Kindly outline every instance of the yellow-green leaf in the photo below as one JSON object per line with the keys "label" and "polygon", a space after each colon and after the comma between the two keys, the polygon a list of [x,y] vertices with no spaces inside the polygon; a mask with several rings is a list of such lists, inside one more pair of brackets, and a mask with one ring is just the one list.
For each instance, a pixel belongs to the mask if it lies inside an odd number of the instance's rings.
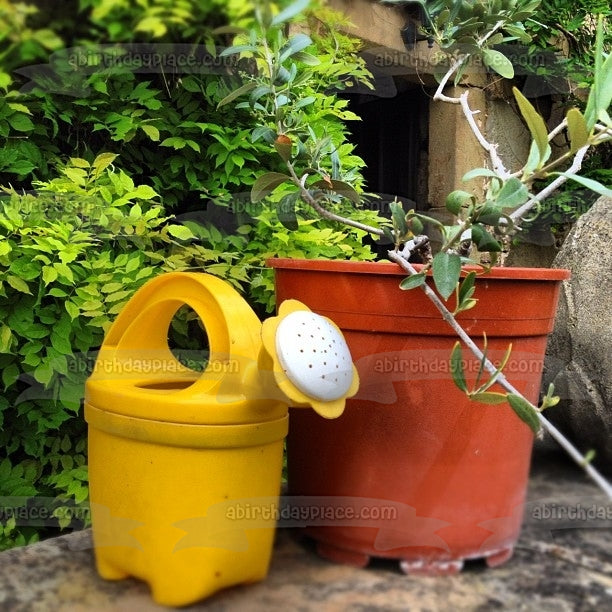
{"label": "yellow-green leaf", "polygon": [[102,153],[96,157],[92,165],[94,169],[94,177],[96,178],[100,176],[101,172],[107,168],[114,161],[118,154],[110,153]]}
{"label": "yellow-green leaf", "polygon": [[541,162],[547,158],[549,145],[548,142],[548,131],[544,120],[541,116],[525,96],[515,87],[513,87],[513,93],[523,117],[538,148]]}
{"label": "yellow-green leaf", "polygon": [[10,328],[6,325],[2,325],[0,329],[0,353],[9,353],[10,351],[12,336],[12,332]]}
{"label": "yellow-green leaf", "polygon": [[147,124],[142,124],[140,127],[147,135],[152,141],[159,141],[160,137],[160,132],[155,126]]}
{"label": "yellow-green leaf", "polygon": [[6,279],[9,285],[18,291],[24,293],[32,295],[27,283],[22,279],[18,277],[13,275],[8,275]]}
{"label": "yellow-green leaf", "polygon": [[23,104],[19,103],[10,102],[9,101],[8,106],[15,111],[21,112],[30,115],[32,115],[32,113],[28,107]]}
{"label": "yellow-green leaf", "polygon": [[457,341],[455,344],[451,353],[450,363],[451,367],[451,373],[455,384],[462,392],[467,392],[467,386],[463,368],[463,360],[461,346],[460,342]]}
{"label": "yellow-green leaf", "polygon": [[45,266],[42,270],[42,276],[45,286],[56,280],[58,276],[57,270],[50,266]]}
{"label": "yellow-green leaf", "polygon": [[84,159],[80,158],[70,157],[70,162],[74,167],[86,169],[90,168],[90,164]]}
{"label": "yellow-green leaf", "polygon": [[491,405],[495,405],[500,404],[506,402],[506,394],[502,393],[492,392],[481,392],[479,393],[475,393],[470,395],[470,399],[478,402],[487,404]]}
{"label": "yellow-green leaf", "polygon": [[586,122],[581,112],[577,108],[573,108],[568,111],[566,116],[571,149],[572,154],[577,152],[577,151],[588,143],[589,134]]}
{"label": "yellow-green leaf", "polygon": [[73,320],[79,316],[80,310],[78,306],[72,302],[68,301],[67,300],[64,304],[65,308],[72,320]]}

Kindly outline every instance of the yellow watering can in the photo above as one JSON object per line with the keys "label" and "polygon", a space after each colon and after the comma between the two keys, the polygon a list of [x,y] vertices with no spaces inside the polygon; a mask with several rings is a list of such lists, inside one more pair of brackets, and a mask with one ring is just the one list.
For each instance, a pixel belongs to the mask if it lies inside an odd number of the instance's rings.
{"label": "yellow watering can", "polygon": [[[278,315],[262,323],[241,296],[225,281],[204,273],[170,273],[149,281],[132,297],[109,330],[86,385],[85,415],[89,428],[89,473],[93,535],[97,569],[102,578],[118,580],[131,576],[147,581],[158,604],[184,607],[230,585],[260,581],[266,576],[271,556],[276,516],[270,509],[279,499],[284,437],[288,429],[288,406],[311,406],[326,418],[340,415],[346,398],[357,392],[358,377],[340,329],[293,299],[281,304]],[[178,308],[188,304],[203,322],[209,342],[209,359],[203,373],[180,364],[168,346],[168,327]],[[249,514],[253,521],[235,520]]]}

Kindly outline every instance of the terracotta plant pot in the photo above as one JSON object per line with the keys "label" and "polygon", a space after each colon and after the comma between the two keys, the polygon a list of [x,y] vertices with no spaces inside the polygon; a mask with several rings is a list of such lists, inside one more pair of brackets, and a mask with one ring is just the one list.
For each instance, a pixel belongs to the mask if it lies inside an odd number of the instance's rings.
{"label": "terracotta plant pot", "polygon": [[[324,509],[306,520],[304,530],[317,541],[319,554],[333,560],[365,567],[371,556],[398,559],[405,572],[435,574],[459,572],[465,559],[485,558],[489,566],[499,565],[511,556],[521,525],[534,435],[507,404],[489,405],[472,402],[454,384],[449,373],[449,356],[457,337],[421,290],[399,291],[398,284],[406,274],[394,263],[275,259],[268,262],[275,270],[277,302],[290,298],[299,299],[316,312],[331,318],[344,332],[360,375],[360,389],[340,418],[329,421],[304,410],[291,410],[288,444],[289,495],[324,497]],[[533,402],[538,400],[547,335],[552,331],[561,281],[570,277],[567,270],[502,268],[478,278],[476,291],[477,305],[457,318],[477,342],[486,332],[491,360],[500,360],[511,342],[514,349],[505,370],[512,383]],[[479,363],[465,351],[467,385],[476,378]]]}

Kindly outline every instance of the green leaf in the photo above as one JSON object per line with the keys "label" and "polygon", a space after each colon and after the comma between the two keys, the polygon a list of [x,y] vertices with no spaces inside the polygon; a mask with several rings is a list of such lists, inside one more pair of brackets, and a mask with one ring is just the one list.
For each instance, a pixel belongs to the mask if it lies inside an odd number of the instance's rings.
{"label": "green leaf", "polygon": [[28,107],[23,104],[20,103],[8,102],[8,107],[15,111],[21,112],[31,116],[33,114],[32,113]]}
{"label": "green leaf", "polygon": [[163,36],[168,31],[166,26],[160,17],[154,16],[146,16],[136,24],[135,31],[138,31],[150,33],[153,37],[157,38]]}
{"label": "green leaf", "polygon": [[563,176],[574,181],[603,196],[612,197],[612,189],[611,189],[592,179],[575,174],[565,173],[555,173]]}
{"label": "green leaf", "polygon": [[532,140],[530,147],[528,158],[523,170],[523,178],[529,178],[532,173],[540,166],[540,153],[536,142]]}
{"label": "green leaf", "polygon": [[57,262],[52,265],[58,272],[59,276],[65,279],[70,283],[74,283],[74,276],[72,270],[69,266],[64,263]]}
{"label": "green leaf", "polygon": [[434,282],[439,293],[446,300],[454,292],[459,281],[461,270],[461,260],[460,255],[442,252],[438,252],[433,258],[432,267]]}
{"label": "green leaf", "polygon": [[10,351],[12,340],[12,332],[9,326],[3,324],[0,330],[0,354],[5,354],[10,353]]}
{"label": "green leaf", "polygon": [[593,52],[595,60],[593,83],[588,98],[584,114],[587,130],[591,131],[602,114],[607,112],[612,100],[612,54],[604,55],[604,40],[605,34],[603,17],[600,13],[598,20],[596,36]]}
{"label": "green leaf", "polygon": [[80,313],[80,309],[77,305],[70,301],[65,301],[64,304],[65,309],[71,318],[73,320],[78,317]]}
{"label": "green leaf", "polygon": [[148,185],[140,185],[124,196],[129,199],[136,198],[147,200],[153,199],[158,196],[157,192],[153,188]]}
{"label": "green leaf", "polygon": [[461,209],[465,203],[474,198],[474,195],[465,191],[461,190],[455,190],[448,195],[446,199],[445,205],[447,210],[456,216],[460,213]]}
{"label": "green leaf", "polygon": [[568,133],[571,145],[570,149],[572,153],[576,153],[577,151],[588,143],[589,133],[586,122],[581,112],[577,108],[573,108],[568,111],[566,116],[568,129]]}
{"label": "green leaf", "polygon": [[496,72],[501,76],[508,79],[512,79],[514,76],[514,69],[510,60],[503,54],[496,50],[486,48],[482,50],[484,64]]}
{"label": "green leaf", "polygon": [[474,178],[482,177],[499,178],[499,176],[493,171],[489,169],[485,168],[476,168],[469,171],[462,177],[462,181],[466,182]]}
{"label": "green leaf", "polygon": [[22,279],[16,276],[12,275],[7,275],[6,280],[10,286],[20,292],[32,295],[29,287],[27,283]]}
{"label": "green leaf", "polygon": [[176,150],[180,150],[186,146],[186,140],[182,138],[178,137],[170,137],[165,139],[160,144],[160,146],[165,147],[172,147]]}
{"label": "green leaf", "polygon": [[6,255],[12,251],[12,248],[8,240],[2,240],[0,243],[0,257]]}
{"label": "green leaf", "polygon": [[187,227],[183,225],[168,225],[167,228],[168,233],[172,236],[180,240],[187,240],[195,238],[195,236],[191,230]]}
{"label": "green leaf", "polygon": [[425,273],[421,273],[413,274],[403,279],[400,283],[399,287],[403,290],[410,290],[424,285],[426,277]]}
{"label": "green leaf", "polygon": [[12,386],[18,379],[20,372],[18,367],[16,363],[11,363],[3,369],[2,374],[2,380],[5,390]]}
{"label": "green leaf", "polygon": [[391,211],[393,224],[397,231],[399,232],[400,236],[404,236],[408,230],[406,222],[406,214],[401,203],[397,202],[391,202],[389,205],[390,211]]}
{"label": "green leaf", "polygon": [[312,39],[307,35],[303,33],[298,33],[290,38],[287,43],[282,49],[278,61],[283,62],[287,59],[295,54],[304,50],[312,44]]}
{"label": "green leaf", "polygon": [[503,213],[501,208],[496,205],[487,202],[481,207],[480,207],[477,213],[477,220],[478,222],[486,225],[497,226],[501,217]]}
{"label": "green leaf", "polygon": [[311,186],[321,189],[331,190],[348,199],[356,204],[360,204],[360,197],[356,190],[348,183],[340,180],[330,179],[329,181],[321,180],[316,182]]}
{"label": "green leaf", "polygon": [[251,142],[255,143],[256,142],[263,137],[266,140],[270,139],[272,140],[276,137],[276,133],[272,129],[267,126],[258,126],[252,131],[251,138]]}
{"label": "green leaf", "polygon": [[512,177],[505,181],[497,196],[496,205],[502,208],[514,208],[524,203],[529,199],[530,195],[526,186],[517,177]]}
{"label": "green leaf", "polygon": [[253,45],[246,44],[244,45],[237,45],[224,49],[219,55],[219,57],[224,57],[241,53],[246,52],[256,52],[258,48]]}
{"label": "green leaf", "polygon": [[23,114],[18,113],[8,116],[7,120],[11,127],[16,131],[25,132],[33,130],[34,126],[33,122],[27,116]]}
{"label": "green leaf", "polygon": [[232,92],[224,98],[218,103],[217,108],[218,109],[228,104],[239,97],[253,90],[257,86],[256,82],[252,81],[246,83],[237,89]]}
{"label": "green leaf", "polygon": [[597,453],[594,449],[590,449],[585,453],[584,458],[580,464],[583,467],[591,463],[595,458]]}
{"label": "green leaf", "polygon": [[51,266],[44,266],[42,270],[42,276],[45,286],[51,283],[56,280],[58,276],[58,272]]}
{"label": "green leaf", "polygon": [[260,176],[253,185],[251,191],[251,200],[254,204],[268,195],[277,187],[286,181],[290,180],[290,176],[277,172],[269,172]]}
{"label": "green leaf", "polygon": [[490,233],[486,230],[484,226],[475,223],[471,228],[471,232],[472,240],[480,252],[499,252],[502,250],[500,245]]}
{"label": "green leaf", "polygon": [[540,431],[540,423],[537,411],[535,409],[530,403],[521,396],[509,393],[507,396],[507,400],[511,407],[520,419],[526,423],[532,430],[536,434]]}
{"label": "green leaf", "polygon": [[94,170],[94,176],[99,177],[102,172],[109,166],[110,166],[117,157],[117,154],[111,153],[102,153],[95,158],[92,166]]}
{"label": "green leaf", "polygon": [[321,64],[321,60],[317,57],[309,53],[301,51],[293,55],[293,60],[298,61],[308,66],[317,66]]}
{"label": "green leaf", "polygon": [[291,231],[297,230],[299,226],[295,210],[295,208],[299,194],[298,191],[284,196],[280,201],[277,210],[277,215],[279,220],[284,227]]}
{"label": "green leaf", "polygon": [[515,87],[513,87],[513,93],[523,117],[538,148],[540,159],[540,163],[543,163],[547,158],[550,147],[548,143],[548,131],[544,120],[525,96]]}
{"label": "green leaf", "polygon": [[56,350],[61,354],[72,354],[72,347],[70,343],[64,335],[53,332],[52,331],[50,340],[53,347]]}
{"label": "green leaf", "polygon": [[459,341],[457,341],[454,346],[451,353],[450,361],[451,373],[455,384],[462,392],[467,392],[467,386],[463,369],[463,361],[461,345]]}
{"label": "green leaf", "polygon": [[309,6],[311,0],[296,0],[296,1],[277,14],[272,20],[271,25],[276,26],[280,25],[288,21],[302,12]]}
{"label": "green leaf", "polygon": [[140,127],[151,140],[157,142],[160,138],[160,133],[158,129],[154,126],[149,124],[141,124]]}
{"label": "green leaf", "polygon": [[[478,392],[485,392],[496,383],[500,373],[503,371],[512,353],[512,343],[510,343],[501,361],[494,372],[490,376],[489,380],[478,389]],[[486,354],[486,344],[485,346],[484,355],[480,365],[478,376],[478,383],[480,380],[481,375],[485,368]],[[485,344],[486,342],[486,334],[485,336]]]}
{"label": "green leaf", "polygon": [[522,43],[527,44],[531,41],[531,37],[523,28],[513,24],[507,24],[501,27],[511,36],[516,38]]}
{"label": "green leaf", "polygon": [[476,272],[472,271],[471,270],[460,284],[458,289],[457,306],[454,314],[467,310],[475,306],[478,300],[472,299],[475,289]]}
{"label": "green leaf", "polygon": [[502,393],[492,392],[481,392],[479,393],[470,394],[470,399],[478,402],[487,404],[492,405],[496,405],[501,404],[506,402],[507,400],[506,394]]}

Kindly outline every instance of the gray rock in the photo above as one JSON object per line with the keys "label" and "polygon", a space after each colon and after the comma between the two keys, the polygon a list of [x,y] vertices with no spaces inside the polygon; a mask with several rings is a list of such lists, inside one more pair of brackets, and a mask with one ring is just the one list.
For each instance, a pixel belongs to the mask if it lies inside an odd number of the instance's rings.
{"label": "gray rock", "polygon": [[612,463],[612,204],[612,198],[600,197],[590,211],[581,217],[569,234],[554,262],[553,267],[570,269],[573,277],[563,284],[554,332],[549,339],[544,380],[555,384],[556,392],[562,399],[559,405],[550,409],[547,416],[561,428],[583,450],[593,449],[597,452],[595,463],[602,469],[610,472]]}

